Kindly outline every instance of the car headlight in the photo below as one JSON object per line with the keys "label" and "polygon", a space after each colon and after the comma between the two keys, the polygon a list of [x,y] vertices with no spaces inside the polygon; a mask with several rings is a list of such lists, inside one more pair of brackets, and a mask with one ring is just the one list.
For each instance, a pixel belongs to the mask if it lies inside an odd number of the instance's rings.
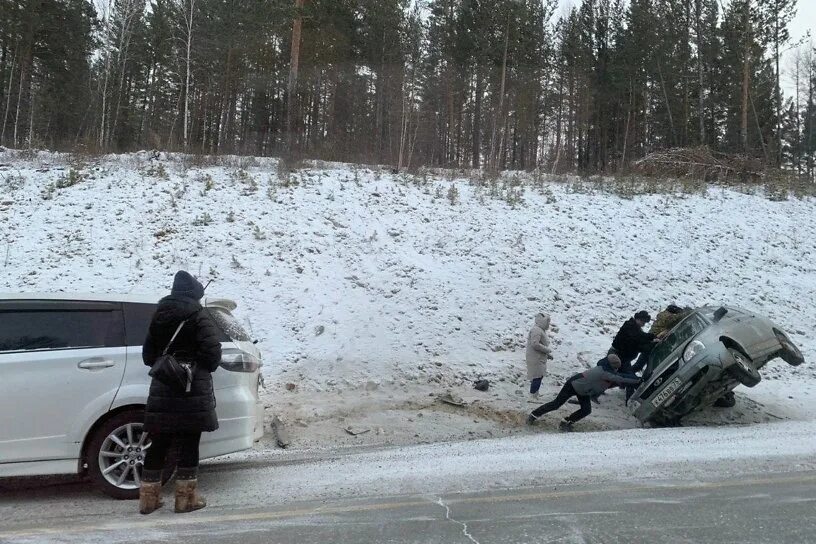
{"label": "car headlight", "polygon": [[684,363],[690,361],[705,350],[705,346],[702,342],[698,340],[694,340],[688,344],[684,351],[683,356]]}

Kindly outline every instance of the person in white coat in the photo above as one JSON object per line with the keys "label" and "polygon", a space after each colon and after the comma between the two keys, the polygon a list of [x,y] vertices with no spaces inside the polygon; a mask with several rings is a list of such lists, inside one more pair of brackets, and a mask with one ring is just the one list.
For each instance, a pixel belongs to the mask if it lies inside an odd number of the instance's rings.
{"label": "person in white coat", "polygon": [[531,381],[530,388],[530,394],[537,398],[543,376],[547,373],[547,361],[552,358],[547,331],[549,328],[551,320],[549,315],[542,313],[535,315],[535,323],[529,334],[526,349],[527,379]]}

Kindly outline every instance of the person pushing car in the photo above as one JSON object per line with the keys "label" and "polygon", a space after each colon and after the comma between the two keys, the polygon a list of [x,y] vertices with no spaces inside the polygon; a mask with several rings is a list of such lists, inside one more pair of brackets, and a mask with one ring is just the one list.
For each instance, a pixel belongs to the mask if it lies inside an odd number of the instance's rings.
{"label": "person pushing car", "polygon": [[646,333],[642,328],[652,320],[647,311],[641,310],[623,324],[613,340],[609,354],[615,354],[620,358],[621,364],[620,372],[630,373],[634,371],[631,363],[637,358],[640,353],[650,351],[654,344],[660,341],[666,335],[665,331],[660,334]]}
{"label": "person pushing car", "polygon": [[606,359],[615,372],[609,372],[602,366],[596,366],[582,373],[575,374],[568,379],[554,400],[537,408],[530,413],[526,421],[528,425],[534,425],[540,417],[561,407],[572,397],[577,397],[580,408],[559,423],[559,429],[563,431],[573,431],[573,424],[591,414],[591,397],[601,394],[607,389],[616,385],[636,385],[641,382],[639,378],[620,375],[617,371],[621,368],[621,358],[614,354],[608,354]]}

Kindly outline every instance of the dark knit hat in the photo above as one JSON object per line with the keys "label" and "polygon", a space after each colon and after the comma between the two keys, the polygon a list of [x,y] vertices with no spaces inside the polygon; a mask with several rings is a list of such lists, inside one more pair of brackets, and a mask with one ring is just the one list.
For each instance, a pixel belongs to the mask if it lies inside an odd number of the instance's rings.
{"label": "dark knit hat", "polygon": [[182,296],[196,300],[200,300],[204,294],[204,286],[190,274],[184,270],[177,272],[174,278],[171,295]]}
{"label": "dark knit hat", "polygon": [[634,316],[636,320],[641,320],[648,323],[652,319],[650,315],[647,311],[642,310],[638,312]]}

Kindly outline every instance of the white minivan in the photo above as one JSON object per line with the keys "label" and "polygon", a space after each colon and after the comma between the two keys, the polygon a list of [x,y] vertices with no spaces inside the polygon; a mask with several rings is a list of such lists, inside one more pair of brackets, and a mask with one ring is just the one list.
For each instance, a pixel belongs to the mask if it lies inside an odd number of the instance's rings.
{"label": "white minivan", "polygon": [[[150,381],[141,353],[142,345],[159,297],[123,295],[71,295],[61,293],[45,295],[0,295],[0,477],[86,473],[106,494],[119,499],[137,498],[141,467],[151,439],[141,430]],[[219,430],[202,435],[201,459],[249,449],[263,434],[263,405],[259,397],[261,353],[232,314],[237,305],[228,299],[207,299],[203,302],[223,333],[221,365],[213,375]],[[166,479],[172,471],[165,471]]]}

